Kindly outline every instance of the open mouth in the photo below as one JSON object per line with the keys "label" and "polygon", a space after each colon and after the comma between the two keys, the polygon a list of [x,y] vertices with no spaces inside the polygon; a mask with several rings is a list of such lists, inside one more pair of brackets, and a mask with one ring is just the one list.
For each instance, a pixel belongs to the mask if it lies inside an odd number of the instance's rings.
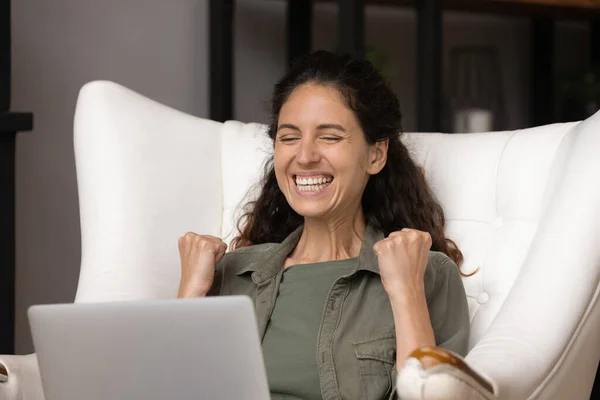
{"label": "open mouth", "polygon": [[333,177],[328,175],[306,176],[301,177],[296,175],[294,179],[296,186],[300,192],[318,192],[323,190],[330,185],[333,180]]}

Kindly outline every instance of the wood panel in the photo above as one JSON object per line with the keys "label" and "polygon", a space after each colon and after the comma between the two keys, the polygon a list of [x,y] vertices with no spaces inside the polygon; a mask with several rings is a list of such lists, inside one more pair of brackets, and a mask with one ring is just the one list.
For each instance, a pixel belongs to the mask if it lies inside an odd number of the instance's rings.
{"label": "wood panel", "polygon": [[497,2],[516,3],[526,4],[533,5],[538,5],[555,6],[562,7],[585,8],[600,8],[600,0],[492,0]]}
{"label": "wood panel", "polygon": [[442,78],[443,74],[442,42],[443,38],[442,27],[443,16],[442,5],[442,0],[420,0],[417,7],[417,130],[421,132],[440,132],[442,128]]}
{"label": "wood panel", "polygon": [[311,1],[299,0],[287,0],[287,21],[286,28],[287,44],[286,48],[287,52],[286,57],[289,68],[295,61],[309,53],[312,48],[312,35],[313,5]]}
{"label": "wood panel", "polygon": [[16,135],[18,131],[31,130],[33,125],[33,117],[31,113],[16,113],[0,112],[0,354],[14,354],[15,290],[15,151]]}
{"label": "wood panel", "polygon": [[10,14],[11,16],[10,0],[0,0],[0,112],[9,111],[10,106],[11,65],[11,35]]}
{"label": "wood panel", "polygon": [[210,55],[209,60],[209,77],[210,119],[221,122],[233,119],[233,100],[234,96],[233,85],[233,37],[235,6],[235,0],[210,0],[209,7],[209,33],[210,37],[209,48]]}
{"label": "wood panel", "polygon": [[15,150],[16,132],[7,132],[0,129],[0,354],[14,354],[15,300],[15,197]]}
{"label": "wood panel", "polygon": [[352,1],[338,0],[338,39],[337,51],[363,56],[365,49],[364,35],[365,21],[365,4],[364,0],[356,0]]}
{"label": "wood panel", "polygon": [[[443,0],[443,6],[445,10],[454,10],[487,13],[520,17],[532,17],[566,19],[580,19],[588,20],[600,17],[600,0]],[[417,0],[365,0],[367,5],[378,5],[396,7],[413,7],[417,5]],[[332,2],[335,0],[314,0],[320,2]]]}

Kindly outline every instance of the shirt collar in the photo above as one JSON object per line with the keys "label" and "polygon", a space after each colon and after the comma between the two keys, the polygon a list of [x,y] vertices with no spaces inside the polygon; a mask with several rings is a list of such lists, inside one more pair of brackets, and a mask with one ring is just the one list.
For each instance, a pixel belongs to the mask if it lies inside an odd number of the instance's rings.
{"label": "shirt collar", "polygon": [[[272,249],[268,250],[255,261],[251,263],[245,268],[238,272],[237,275],[241,275],[245,273],[252,272],[252,278],[255,283],[259,285],[273,277],[282,270],[286,259],[296,246],[301,236],[303,229],[303,224],[289,235],[279,244],[275,244]],[[365,233],[359,254],[357,269],[353,272],[364,270],[379,274],[379,270],[377,257],[373,249],[373,245],[384,238],[384,234],[369,223],[366,228]]]}
{"label": "shirt collar", "polygon": [[378,263],[378,259],[373,249],[374,244],[381,240],[383,240],[385,236],[383,232],[374,227],[370,224],[367,225],[359,254],[358,266],[357,270],[366,270],[380,275]]}

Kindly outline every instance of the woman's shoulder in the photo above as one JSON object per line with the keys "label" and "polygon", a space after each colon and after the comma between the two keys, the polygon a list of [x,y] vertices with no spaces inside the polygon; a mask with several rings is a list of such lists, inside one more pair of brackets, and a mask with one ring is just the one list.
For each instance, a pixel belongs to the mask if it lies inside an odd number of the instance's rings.
{"label": "woman's shoulder", "polygon": [[437,270],[450,267],[449,266],[457,267],[453,260],[446,254],[442,252],[438,251],[429,251],[428,262],[428,268],[432,268]]}
{"label": "woman's shoulder", "polygon": [[436,287],[445,285],[450,280],[454,280],[453,276],[455,275],[460,278],[460,273],[458,268],[453,260],[449,256],[442,252],[436,251],[429,251],[428,262],[425,273],[425,281],[426,293],[428,298],[436,291]]}

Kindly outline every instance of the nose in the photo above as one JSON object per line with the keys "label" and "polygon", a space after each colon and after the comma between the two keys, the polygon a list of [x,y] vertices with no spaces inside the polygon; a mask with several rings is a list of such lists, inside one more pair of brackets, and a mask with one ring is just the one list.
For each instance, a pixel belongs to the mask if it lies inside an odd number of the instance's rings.
{"label": "nose", "polygon": [[296,156],[297,162],[301,165],[307,165],[312,163],[316,163],[320,161],[320,155],[317,143],[312,140],[308,138],[304,138],[300,140],[300,145],[298,148],[298,152]]}

